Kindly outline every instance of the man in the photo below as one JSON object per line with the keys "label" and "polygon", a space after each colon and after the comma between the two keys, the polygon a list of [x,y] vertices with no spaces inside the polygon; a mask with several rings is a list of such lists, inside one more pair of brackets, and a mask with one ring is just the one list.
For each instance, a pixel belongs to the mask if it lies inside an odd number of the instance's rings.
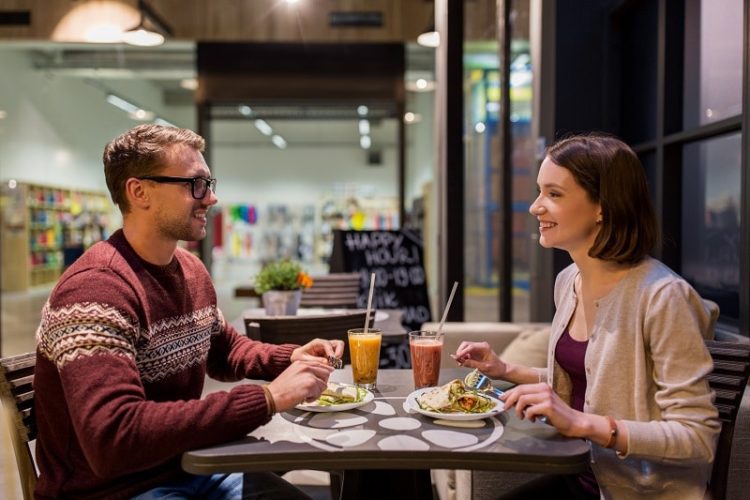
{"label": "man", "polygon": [[[340,357],[344,347],[342,341],[315,340],[303,346],[265,344],[247,339],[226,322],[216,304],[216,294],[207,271],[197,258],[177,245],[179,240],[196,241],[205,237],[208,211],[216,202],[216,184],[202,155],[205,140],[189,130],[153,125],[138,125],[106,145],[103,158],[106,181],[112,198],[123,214],[123,226],[106,241],[94,245],[63,274],[45,306],[37,333],[36,398],[38,483],[35,496],[42,498],[76,497],[125,498],[143,494],[143,498],[157,498],[171,493],[202,498],[293,497],[302,493],[272,474],[243,475],[190,476],[179,469],[182,452],[239,438],[268,421],[275,411],[284,411],[305,400],[316,398],[324,389],[332,369],[326,362],[328,356]],[[268,385],[245,384],[200,399],[206,373],[217,380],[232,381],[248,378],[272,380]]]}

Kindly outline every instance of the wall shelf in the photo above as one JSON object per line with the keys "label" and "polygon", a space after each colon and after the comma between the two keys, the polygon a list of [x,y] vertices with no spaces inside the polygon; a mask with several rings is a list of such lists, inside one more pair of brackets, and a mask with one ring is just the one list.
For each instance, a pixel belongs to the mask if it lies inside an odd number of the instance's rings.
{"label": "wall shelf", "polygon": [[0,237],[2,241],[2,291],[24,291],[31,287],[55,282],[69,264],[87,248],[96,242],[106,238],[109,217],[113,211],[108,195],[98,192],[89,192],[36,184],[16,183],[14,187],[4,184],[0,190],[3,212],[0,228]]}

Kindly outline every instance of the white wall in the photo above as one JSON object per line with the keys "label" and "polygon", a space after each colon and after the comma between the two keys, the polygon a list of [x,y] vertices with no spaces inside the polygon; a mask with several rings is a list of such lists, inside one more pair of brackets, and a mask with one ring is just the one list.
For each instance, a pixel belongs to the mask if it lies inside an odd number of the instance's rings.
{"label": "white wall", "polygon": [[277,203],[281,201],[294,204],[319,203],[324,195],[333,195],[346,183],[352,188],[371,193],[376,197],[394,198],[398,196],[396,169],[396,154],[393,148],[383,149],[383,165],[367,166],[364,151],[358,147],[344,148],[340,146],[330,147],[289,147],[283,151],[273,146],[261,147],[239,147],[221,147],[213,149],[211,160],[213,171],[218,180],[217,194],[221,203]]}
{"label": "white wall", "polygon": [[[86,83],[80,78],[61,76],[33,69],[27,50],[0,46],[0,109],[6,112],[5,118],[0,121],[0,180],[14,179],[57,186],[96,190],[106,192],[101,156],[106,142],[138,123],[105,101],[105,92]],[[123,97],[149,109],[181,126],[192,127],[195,120],[193,107],[167,108],[162,104],[160,90],[148,82],[103,80],[103,84]]]}

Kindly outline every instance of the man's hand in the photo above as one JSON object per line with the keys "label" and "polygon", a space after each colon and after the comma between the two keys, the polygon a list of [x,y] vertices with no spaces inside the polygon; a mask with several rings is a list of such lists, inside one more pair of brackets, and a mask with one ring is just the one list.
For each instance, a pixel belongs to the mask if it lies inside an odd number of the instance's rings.
{"label": "man's hand", "polygon": [[344,351],[344,342],[340,340],[335,340],[315,339],[294,350],[291,355],[291,361],[307,360],[308,361],[316,361],[327,365],[329,357],[341,358]]}
{"label": "man's hand", "polygon": [[305,401],[316,400],[326,387],[328,379],[333,368],[325,362],[321,362],[315,357],[311,360],[299,360],[295,361],[267,386],[273,398],[277,412],[286,411]]}

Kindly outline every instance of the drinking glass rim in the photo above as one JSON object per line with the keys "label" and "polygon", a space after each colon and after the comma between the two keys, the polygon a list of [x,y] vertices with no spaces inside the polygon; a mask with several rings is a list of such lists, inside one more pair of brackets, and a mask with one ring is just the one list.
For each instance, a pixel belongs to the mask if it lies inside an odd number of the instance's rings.
{"label": "drinking glass rim", "polygon": [[381,330],[377,328],[368,328],[367,332],[364,331],[364,328],[352,328],[354,329],[350,329],[346,332],[350,335],[368,335],[373,334],[382,335],[382,330]]}
{"label": "drinking glass rim", "polygon": [[[435,330],[416,330],[408,332],[408,338],[421,338],[434,339],[441,338],[445,336],[445,332],[439,332]],[[429,335],[422,335],[427,334]]]}

